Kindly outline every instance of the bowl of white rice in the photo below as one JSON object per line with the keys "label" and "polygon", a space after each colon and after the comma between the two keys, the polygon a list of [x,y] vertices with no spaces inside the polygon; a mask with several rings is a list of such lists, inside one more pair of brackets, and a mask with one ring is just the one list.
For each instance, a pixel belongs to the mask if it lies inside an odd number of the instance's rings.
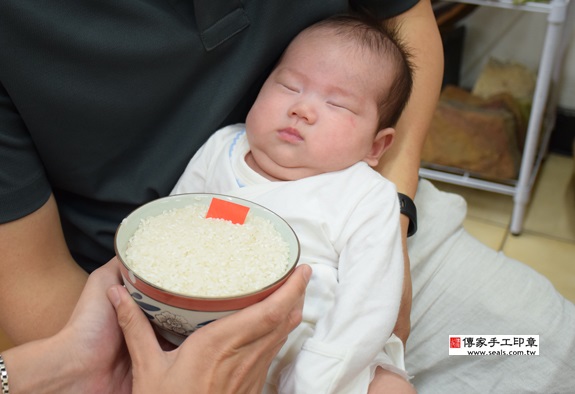
{"label": "bowl of white rice", "polygon": [[121,263],[121,272],[124,284],[133,298],[164,338],[177,345],[197,329],[215,320],[263,300],[283,284],[296,267],[300,253],[300,246],[296,234],[286,221],[270,210],[247,200],[225,195],[193,193],[170,196],[155,200],[138,208],[123,220],[116,232],[115,241],[116,253]]}

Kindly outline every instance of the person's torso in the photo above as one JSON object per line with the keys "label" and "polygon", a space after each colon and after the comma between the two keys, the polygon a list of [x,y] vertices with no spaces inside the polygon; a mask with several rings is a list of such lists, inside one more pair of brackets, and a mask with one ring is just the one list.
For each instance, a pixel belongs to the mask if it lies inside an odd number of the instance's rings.
{"label": "person's torso", "polygon": [[7,187],[24,189],[24,184],[43,181],[29,197],[39,207],[49,184],[56,197],[67,241],[75,259],[89,271],[113,257],[113,238],[117,225],[129,212],[145,202],[167,194],[190,158],[214,130],[225,124],[242,121],[267,73],[292,37],[308,25],[329,15],[346,11],[347,2],[342,0],[318,1],[302,0],[287,2],[252,1],[170,1],[162,0],[118,2],[114,0],[41,2],[16,0],[4,2],[0,9],[0,47],[4,49],[0,65],[0,77],[4,91],[0,108],[4,107],[2,115],[17,113],[19,118],[13,135],[7,135],[1,142],[17,137],[18,143],[26,147],[26,155],[15,154],[16,159],[8,164],[30,177]]}

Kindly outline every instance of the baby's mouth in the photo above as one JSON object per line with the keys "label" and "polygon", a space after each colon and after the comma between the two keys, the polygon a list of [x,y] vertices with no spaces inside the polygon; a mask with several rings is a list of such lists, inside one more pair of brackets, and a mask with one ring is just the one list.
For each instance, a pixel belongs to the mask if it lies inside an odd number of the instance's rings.
{"label": "baby's mouth", "polygon": [[304,140],[300,133],[297,129],[293,128],[286,128],[279,130],[278,133],[279,138],[285,141],[290,142],[297,142],[302,141]]}

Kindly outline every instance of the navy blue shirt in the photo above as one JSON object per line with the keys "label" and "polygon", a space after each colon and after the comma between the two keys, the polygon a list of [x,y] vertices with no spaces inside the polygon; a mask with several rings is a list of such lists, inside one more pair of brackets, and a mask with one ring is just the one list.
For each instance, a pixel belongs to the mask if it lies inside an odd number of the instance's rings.
{"label": "navy blue shirt", "polygon": [[[113,257],[113,239],[117,225],[131,211],[143,203],[168,194],[189,160],[211,133],[224,125],[243,121],[263,81],[290,40],[305,27],[330,15],[347,11],[348,3],[343,0],[209,0],[63,0],[57,1],[1,0],[0,12],[0,222],[8,222],[27,215],[43,205],[51,193],[55,195],[67,243],[75,259],[86,271],[91,271]],[[417,2],[404,0],[384,1],[354,1],[372,9],[378,17],[389,17],[405,11]]]}

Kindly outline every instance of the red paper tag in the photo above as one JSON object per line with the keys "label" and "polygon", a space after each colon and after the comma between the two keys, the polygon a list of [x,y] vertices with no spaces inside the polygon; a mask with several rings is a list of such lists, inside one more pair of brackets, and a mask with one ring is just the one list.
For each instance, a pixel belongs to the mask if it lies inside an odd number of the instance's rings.
{"label": "red paper tag", "polygon": [[212,218],[228,220],[235,224],[244,224],[247,215],[249,211],[249,207],[224,200],[216,198],[212,198],[208,211],[205,218]]}

